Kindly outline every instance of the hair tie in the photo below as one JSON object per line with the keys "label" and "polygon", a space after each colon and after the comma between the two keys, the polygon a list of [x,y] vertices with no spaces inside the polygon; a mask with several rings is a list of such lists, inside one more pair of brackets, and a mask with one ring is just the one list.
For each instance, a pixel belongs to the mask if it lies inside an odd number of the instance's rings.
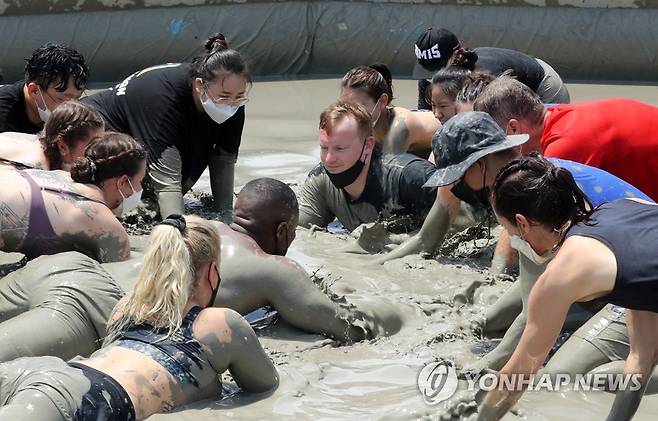
{"label": "hair tie", "polygon": [[95,182],[96,174],[96,170],[97,168],[95,163],[94,162],[90,157],[86,157],[87,160],[89,164],[90,170],[90,180],[93,182]]}
{"label": "hair tie", "polygon": [[160,225],[168,225],[173,227],[179,230],[181,234],[185,234],[186,230],[186,221],[183,215],[177,214],[171,214],[160,223]]}

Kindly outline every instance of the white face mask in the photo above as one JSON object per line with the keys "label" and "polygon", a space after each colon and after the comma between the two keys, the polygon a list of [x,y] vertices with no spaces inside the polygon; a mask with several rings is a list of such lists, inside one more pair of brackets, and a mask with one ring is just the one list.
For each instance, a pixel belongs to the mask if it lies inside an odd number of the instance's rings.
{"label": "white face mask", "polygon": [[47,107],[42,93],[40,88],[38,88],[38,91],[41,98],[41,100],[44,106],[43,110],[39,105],[38,101],[35,101],[37,106],[38,113],[40,118],[44,123],[47,122],[47,121],[50,116],[51,112]]}
{"label": "white face mask", "polygon": [[511,247],[517,250],[517,251],[525,256],[538,266],[542,265],[553,258],[555,256],[555,252],[552,249],[542,255],[538,254],[527,241],[516,235],[511,235]]}
{"label": "white face mask", "polygon": [[204,93],[206,97],[205,101],[200,98],[204,110],[212,120],[219,124],[222,124],[236,113],[239,107],[239,106],[230,105],[226,104],[218,104],[211,100],[209,95],[204,88]]}
{"label": "white face mask", "polygon": [[112,210],[115,216],[119,217],[123,216],[138,206],[141,200],[142,190],[136,192],[128,178],[129,184],[133,192],[127,197],[125,197],[119,188],[119,192],[123,199],[122,203],[116,208]]}
{"label": "white face mask", "polygon": [[[515,249],[536,264],[540,266],[552,259],[556,254],[559,247],[559,243],[555,244],[552,248],[540,256],[525,239],[517,235],[511,235],[511,247]],[[562,238],[564,233],[571,225],[571,221],[569,220],[559,229],[553,229],[554,232],[558,233],[560,238]]]}

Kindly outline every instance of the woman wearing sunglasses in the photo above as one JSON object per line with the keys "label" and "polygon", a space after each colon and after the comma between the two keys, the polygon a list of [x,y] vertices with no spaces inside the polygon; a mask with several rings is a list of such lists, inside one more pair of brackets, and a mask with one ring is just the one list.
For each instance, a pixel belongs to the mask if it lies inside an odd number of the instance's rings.
{"label": "woman wearing sunglasses", "polygon": [[147,177],[144,192],[157,200],[161,215],[184,213],[183,196],[198,180],[205,169],[209,167],[211,187],[216,207],[228,218],[232,208],[234,168],[240,144],[245,117],[244,106],[248,100],[246,94],[251,81],[248,67],[240,53],[231,49],[222,34],[214,34],[205,42],[205,52],[188,63],[163,64],[136,72],[114,87],[86,98],[85,101],[95,107],[103,116],[109,129],[129,134],[146,146],[149,152]]}

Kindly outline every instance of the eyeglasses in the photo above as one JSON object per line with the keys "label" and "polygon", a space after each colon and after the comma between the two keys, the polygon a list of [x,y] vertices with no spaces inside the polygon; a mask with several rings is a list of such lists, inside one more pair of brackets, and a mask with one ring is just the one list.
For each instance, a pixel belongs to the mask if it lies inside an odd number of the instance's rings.
{"label": "eyeglasses", "polygon": [[204,91],[208,98],[212,100],[213,102],[217,104],[230,105],[238,107],[242,106],[249,102],[249,98],[245,96],[241,96],[236,98],[224,97],[216,97],[218,98],[212,96],[207,88],[207,85],[204,84]]}

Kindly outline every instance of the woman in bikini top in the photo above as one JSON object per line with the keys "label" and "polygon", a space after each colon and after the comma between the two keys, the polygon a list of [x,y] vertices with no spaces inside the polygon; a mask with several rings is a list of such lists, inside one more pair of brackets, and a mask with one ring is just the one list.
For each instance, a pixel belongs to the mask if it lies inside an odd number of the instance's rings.
{"label": "woman in bikini top", "polygon": [[76,161],[69,174],[61,171],[26,170],[0,171],[0,185],[9,187],[0,190],[0,250],[7,252],[21,252],[29,259],[42,255],[68,251],[79,251],[101,262],[121,261],[129,258],[130,250],[127,233],[117,218],[137,205],[141,191],[141,182],[145,174],[146,153],[134,139],[122,134],[107,132],[91,141],[85,150],[84,157]]}

